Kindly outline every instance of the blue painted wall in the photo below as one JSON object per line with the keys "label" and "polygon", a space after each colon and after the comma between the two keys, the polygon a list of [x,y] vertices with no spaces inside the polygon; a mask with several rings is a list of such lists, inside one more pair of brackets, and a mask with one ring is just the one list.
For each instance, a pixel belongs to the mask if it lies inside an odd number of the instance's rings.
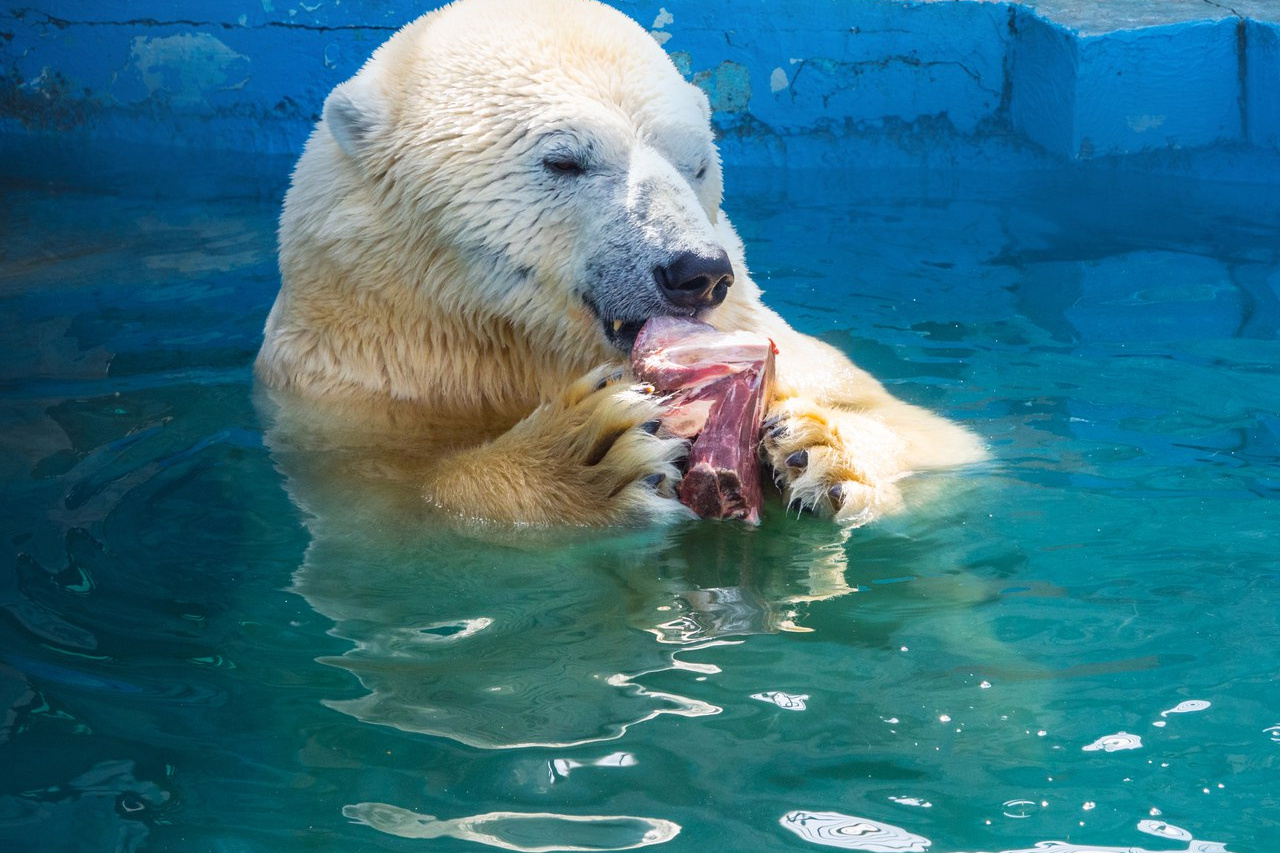
{"label": "blue painted wall", "polygon": [[[616,5],[654,33],[688,77],[709,91],[725,155],[731,162],[780,166],[901,165],[988,167],[1130,157],[1144,161],[1213,150],[1237,165],[1233,173],[1252,179],[1280,180],[1280,25],[1264,6],[1246,1],[1239,16],[1223,5],[1184,0],[1032,0],[1021,3],[905,0],[614,0]],[[144,0],[46,0],[40,7],[12,6],[0,14],[0,134],[106,138],[265,153],[299,151],[329,89],[349,76],[393,30],[430,8],[398,0],[259,0],[253,3]]]}

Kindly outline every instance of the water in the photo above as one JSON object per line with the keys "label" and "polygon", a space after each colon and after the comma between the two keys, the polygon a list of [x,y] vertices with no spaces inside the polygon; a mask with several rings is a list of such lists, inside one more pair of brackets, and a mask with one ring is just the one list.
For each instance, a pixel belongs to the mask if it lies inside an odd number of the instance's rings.
{"label": "water", "polygon": [[316,488],[326,462],[267,449],[248,370],[276,284],[273,227],[288,164],[143,154],[133,169],[98,151],[8,164],[0,268],[0,472],[0,850],[288,851],[546,849],[1012,851],[1268,851],[1280,848],[1280,572],[1273,541],[1280,526],[1280,207],[1271,190],[1109,174],[787,176],[730,172],[730,208],[771,302],[798,326],[841,346],[905,397],[970,423],[992,446],[993,465],[912,485],[923,507],[908,516],[850,532],[770,506],[760,529],[712,523],[603,535],[468,534],[425,523],[406,502]]}

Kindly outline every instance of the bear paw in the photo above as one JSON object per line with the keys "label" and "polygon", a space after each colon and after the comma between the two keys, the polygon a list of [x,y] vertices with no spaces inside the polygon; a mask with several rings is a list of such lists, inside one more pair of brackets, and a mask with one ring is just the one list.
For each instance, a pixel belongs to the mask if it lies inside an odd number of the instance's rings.
{"label": "bear paw", "polygon": [[903,499],[896,482],[910,472],[903,469],[904,442],[882,422],[871,415],[825,406],[806,400],[793,398],[776,402],[766,416],[762,449],[789,506],[797,506],[857,527],[901,508]]}
{"label": "bear paw", "polygon": [[675,498],[675,487],[681,477],[676,462],[687,453],[686,441],[656,435],[662,407],[651,386],[625,384],[626,371],[616,366],[602,366],[573,383],[557,398],[541,405],[497,439],[444,460],[441,471],[426,485],[429,495],[436,505],[476,518],[517,523],[601,525],[635,523],[688,517],[690,513]]}

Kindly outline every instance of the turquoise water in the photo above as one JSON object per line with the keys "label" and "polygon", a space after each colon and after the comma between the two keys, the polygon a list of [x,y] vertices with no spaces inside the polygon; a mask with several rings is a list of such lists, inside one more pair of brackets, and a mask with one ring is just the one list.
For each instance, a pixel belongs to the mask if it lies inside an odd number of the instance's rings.
{"label": "turquoise water", "polygon": [[250,364],[276,285],[273,226],[289,165],[143,154],[132,168],[66,155],[41,168],[6,165],[0,269],[0,471],[0,848],[9,851],[290,851],[546,849],[787,850],[1073,851],[1280,850],[1280,568],[1274,541],[1280,529],[1280,202],[1266,189],[1092,172],[1012,176],[729,174],[730,209],[770,300],[796,325],[842,347],[905,397],[967,422],[991,444],[991,466],[914,483],[915,513],[851,532],[771,506],[760,529],[712,523],[621,533],[463,535],[421,519],[408,501],[376,502],[357,488],[325,501],[309,487],[326,462],[270,451],[251,394]]}

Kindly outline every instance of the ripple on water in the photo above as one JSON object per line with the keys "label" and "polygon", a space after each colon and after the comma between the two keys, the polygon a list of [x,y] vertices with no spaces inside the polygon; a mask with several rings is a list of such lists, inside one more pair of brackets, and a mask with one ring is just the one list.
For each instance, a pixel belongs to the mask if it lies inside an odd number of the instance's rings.
{"label": "ripple on water", "polygon": [[553,759],[550,763],[553,779],[560,778],[567,778],[573,770],[581,768],[603,767],[608,768],[612,767],[616,768],[637,766],[638,762],[634,754],[623,751],[618,751],[596,759],[577,759],[559,758]]}
{"label": "ripple on water", "polygon": [[476,842],[504,849],[534,853],[545,851],[608,851],[633,849],[663,843],[675,837],[681,830],[680,825],[667,820],[629,816],[565,815],[550,813],[494,812],[447,820],[387,804],[366,802],[343,807],[344,816],[356,822],[398,837],[427,839],[449,837]]}
{"label": "ripple on water", "polygon": [[1015,819],[1023,819],[1031,817],[1033,813],[1043,807],[1043,803],[1038,803],[1034,801],[1025,799],[1015,799],[1004,802],[1002,807],[1004,816]]}

